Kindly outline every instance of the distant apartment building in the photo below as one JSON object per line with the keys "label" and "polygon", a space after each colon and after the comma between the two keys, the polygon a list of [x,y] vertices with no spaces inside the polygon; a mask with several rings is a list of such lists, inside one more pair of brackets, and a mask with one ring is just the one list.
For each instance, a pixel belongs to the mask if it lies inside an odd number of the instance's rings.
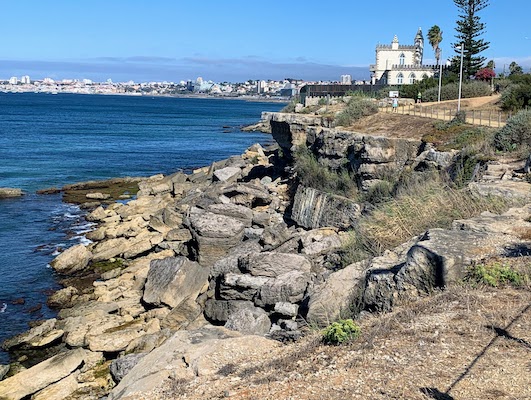
{"label": "distant apartment building", "polygon": [[43,84],[53,84],[56,82],[51,78],[44,78],[43,80]]}
{"label": "distant apartment building", "polygon": [[22,75],[20,82],[23,84],[30,84],[31,82],[30,77],[27,75],[23,76]]}
{"label": "distant apartment building", "polygon": [[14,85],[18,84],[18,78],[16,77],[11,77],[9,80],[9,84]]}
{"label": "distant apartment building", "polygon": [[434,76],[437,69],[435,65],[423,65],[423,58],[424,40],[421,28],[419,28],[415,37],[413,45],[400,45],[396,34],[390,45],[384,45],[380,44],[376,46],[376,63],[370,66],[372,84],[395,85],[412,84],[425,78]]}
{"label": "distant apartment building", "polygon": [[352,83],[352,79],[351,75],[347,74],[340,76],[340,83],[343,84],[350,85]]}

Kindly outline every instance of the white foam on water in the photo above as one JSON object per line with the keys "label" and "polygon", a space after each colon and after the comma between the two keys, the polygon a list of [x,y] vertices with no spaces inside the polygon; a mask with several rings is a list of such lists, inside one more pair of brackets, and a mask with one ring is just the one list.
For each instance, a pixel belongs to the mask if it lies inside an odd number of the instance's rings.
{"label": "white foam on water", "polygon": [[92,243],[93,243],[93,241],[89,239],[85,238],[87,237],[82,236],[79,241],[81,245],[82,244],[86,246],[87,246]]}
{"label": "white foam on water", "polygon": [[7,304],[6,303],[2,303],[2,305],[0,307],[0,313],[4,313],[7,308]]}

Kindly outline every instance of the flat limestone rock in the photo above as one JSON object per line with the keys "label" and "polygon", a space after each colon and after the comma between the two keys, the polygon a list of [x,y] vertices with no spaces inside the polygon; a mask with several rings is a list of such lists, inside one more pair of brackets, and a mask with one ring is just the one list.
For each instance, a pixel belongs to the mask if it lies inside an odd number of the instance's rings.
{"label": "flat limestone rock", "polygon": [[19,197],[23,195],[24,194],[22,190],[17,188],[10,188],[2,187],[4,188],[0,188],[0,199],[4,198],[8,198]]}
{"label": "flat limestone rock", "polygon": [[34,366],[0,382],[0,399],[13,400],[18,400],[37,392],[53,383],[58,381],[68,376],[84,362],[85,358],[85,350],[81,349],[76,349],[68,352],[61,353]]}
{"label": "flat limestone rock", "polygon": [[74,391],[78,389],[79,385],[77,381],[77,375],[79,374],[77,371],[72,374],[61,380],[45,388],[32,396],[32,400],[62,400],[71,395]]}
{"label": "flat limestone rock", "polygon": [[[145,398],[151,398],[148,393],[164,384],[165,380],[171,376],[175,379],[214,375],[224,366],[230,363],[238,363],[248,357],[259,357],[282,345],[278,342],[254,335],[244,336],[237,332],[218,327],[208,326],[197,330],[183,330],[177,332],[160,346],[142,358],[111,392],[108,399],[113,400],[131,398],[136,395],[144,394]],[[165,366],[164,370],[160,366]]]}

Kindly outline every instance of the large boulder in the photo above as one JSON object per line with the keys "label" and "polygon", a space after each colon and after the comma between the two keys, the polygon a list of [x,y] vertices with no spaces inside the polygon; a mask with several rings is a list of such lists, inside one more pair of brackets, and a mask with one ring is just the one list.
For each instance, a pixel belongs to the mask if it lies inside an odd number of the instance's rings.
{"label": "large boulder", "polygon": [[111,363],[110,367],[110,371],[111,375],[116,383],[119,383],[128,372],[135,367],[141,359],[145,356],[145,353],[139,353],[137,354],[128,354],[122,357],[116,359]]}
{"label": "large boulder", "polygon": [[8,400],[17,400],[25,398],[49,385],[62,379],[69,375],[83,364],[85,357],[85,350],[81,349],[74,350],[61,353],[34,366],[0,382],[0,398]]}
{"label": "large boulder", "polygon": [[242,173],[241,168],[237,167],[225,167],[214,171],[213,176],[216,181],[226,182],[230,182],[231,183],[236,182],[240,177],[241,179]]}
{"label": "large boulder", "polygon": [[216,323],[225,323],[233,313],[237,312],[242,309],[246,309],[248,308],[253,309],[254,305],[252,301],[229,300],[208,299],[205,304],[205,310],[204,308],[205,317],[212,321]]}
{"label": "large boulder", "polygon": [[195,300],[201,291],[207,284],[210,270],[184,257],[173,257],[160,260],[155,260],[151,261],[144,292],[143,299],[146,303],[159,306],[164,305],[173,308],[177,306],[187,299]]}
{"label": "large boulder", "polygon": [[266,312],[260,308],[255,307],[253,308],[243,308],[230,315],[225,325],[225,328],[232,330],[238,331],[244,334],[255,335],[264,335],[270,332],[271,322]]}
{"label": "large boulder", "polygon": [[83,244],[79,244],[74,246],[67,249],[62,253],[57,256],[50,264],[54,270],[60,273],[68,274],[84,270],[87,266],[92,257],[92,255]]}
{"label": "large boulder", "polygon": [[306,318],[309,322],[314,323],[320,326],[325,326],[338,319],[343,316],[350,315],[351,309],[361,296],[363,287],[365,283],[365,262],[360,262],[349,265],[343,269],[330,274],[323,284],[312,288],[309,293]]}
{"label": "large boulder", "polygon": [[191,209],[189,218],[190,226],[196,247],[194,249],[197,254],[199,263],[207,267],[211,266],[218,260],[228,254],[229,250],[240,244],[243,237],[245,225],[238,219],[202,210],[195,207]]}
{"label": "large boulder", "polygon": [[389,311],[395,305],[429,294],[436,288],[443,288],[464,278],[468,266],[475,261],[479,261],[488,257],[506,254],[508,246],[519,241],[514,236],[503,234],[458,230],[431,229],[421,236],[416,243],[408,251],[405,261],[396,263],[390,267],[372,266],[368,270],[366,283],[363,295],[364,307],[369,310],[382,311]]}
{"label": "large boulder", "polygon": [[284,274],[296,271],[309,275],[311,268],[311,264],[306,257],[296,254],[291,254],[272,252],[264,252],[262,253],[252,253],[244,257],[240,258],[239,267],[242,271],[250,274],[254,276],[258,276],[276,278]]}
{"label": "large boulder", "polygon": [[124,324],[117,326],[112,326],[102,331],[101,329],[90,329],[86,336],[86,341],[90,350],[94,352],[109,352],[113,353],[125,350],[132,341],[146,334],[144,323],[140,321],[136,321],[134,322],[125,322]]}
{"label": "large boulder", "polygon": [[296,192],[293,204],[291,219],[301,226],[312,229],[329,226],[345,229],[351,228],[362,213],[360,205],[345,197],[330,194],[311,188],[299,186]]}

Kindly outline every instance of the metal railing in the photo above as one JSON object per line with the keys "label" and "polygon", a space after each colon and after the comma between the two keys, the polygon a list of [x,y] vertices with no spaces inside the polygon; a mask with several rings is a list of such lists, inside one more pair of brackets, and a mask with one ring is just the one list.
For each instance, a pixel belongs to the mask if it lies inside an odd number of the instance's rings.
{"label": "metal railing", "polygon": [[[387,113],[397,113],[403,115],[410,115],[447,121],[451,121],[457,114],[457,107],[451,108],[434,105],[426,106],[422,106],[422,104],[412,104],[400,105],[394,109],[391,104],[383,103],[379,104],[379,111]],[[475,125],[491,127],[503,127],[506,123],[508,118],[512,117],[512,113],[508,112],[485,110],[464,110],[466,117],[466,122]]]}

